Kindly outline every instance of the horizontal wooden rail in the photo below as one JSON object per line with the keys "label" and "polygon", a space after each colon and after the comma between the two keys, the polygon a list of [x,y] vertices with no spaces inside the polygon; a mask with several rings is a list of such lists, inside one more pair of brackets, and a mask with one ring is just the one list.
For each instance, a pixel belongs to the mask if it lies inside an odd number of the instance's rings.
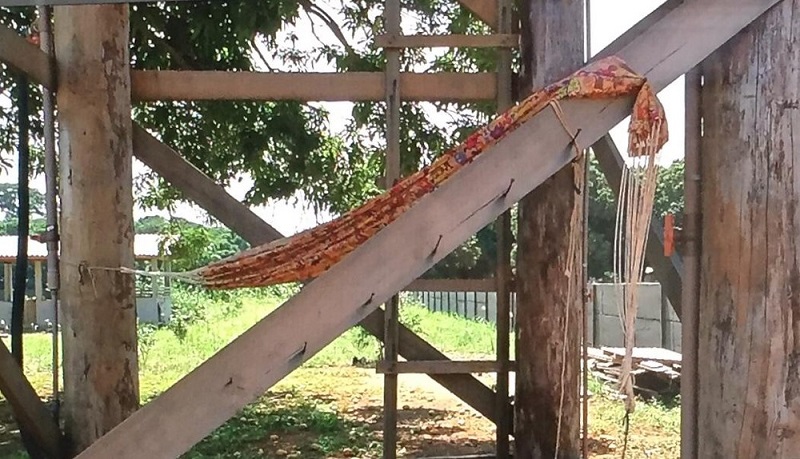
{"label": "horizontal wooden rail", "polygon": [[[383,361],[378,363],[376,369],[377,373],[392,374],[459,374],[482,373],[493,373],[499,371],[500,366],[500,362],[496,361],[465,361],[443,360],[434,360],[428,361],[423,360],[419,361],[401,361],[393,364],[389,362]],[[510,371],[516,371],[516,362],[511,361],[509,366]]]}
{"label": "horizontal wooden rail", "polygon": [[452,48],[474,47],[481,48],[514,48],[519,46],[519,36],[514,34],[469,35],[459,34],[452,34],[448,35],[381,35],[376,37],[374,46],[378,48],[435,48],[439,47]]}
{"label": "horizontal wooden rail", "polygon": [[[131,72],[132,96],[135,101],[178,100],[256,100],[267,101],[290,100],[315,101],[382,101],[385,96],[385,74],[380,72],[309,73],[226,71],[169,71],[137,70]],[[400,92],[404,101],[425,101],[466,102],[494,100],[496,92],[495,84],[496,75],[488,72],[462,73],[402,73],[400,77]]]}

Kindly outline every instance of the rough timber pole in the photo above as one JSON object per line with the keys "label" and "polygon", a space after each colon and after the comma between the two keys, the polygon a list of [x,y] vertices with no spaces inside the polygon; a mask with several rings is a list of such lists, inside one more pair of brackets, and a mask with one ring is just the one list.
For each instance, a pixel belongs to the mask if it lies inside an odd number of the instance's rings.
{"label": "rough timber pole", "polygon": [[[496,407],[497,411],[496,450],[496,459],[507,459],[510,454],[509,436],[512,432],[511,418],[506,411],[509,403],[510,315],[510,280],[512,275],[511,264],[512,239],[511,224],[511,214],[509,209],[496,221],[497,241],[497,264],[496,268],[497,314],[496,320],[498,369],[496,389],[497,393]],[[499,53],[497,72],[497,112],[505,112],[512,104],[512,54],[510,49],[501,49]],[[498,29],[500,33],[511,33],[512,23],[512,2],[508,0],[500,0],[497,5],[498,13]]]}
{"label": "rough timber pole", "polygon": [[[385,304],[384,347],[384,358],[390,366],[390,371],[384,375],[384,459],[392,459],[396,458],[397,440],[398,377],[393,368],[398,359],[399,349],[399,295],[395,295]],[[387,62],[385,71],[386,83],[386,144],[385,188],[389,189],[400,176],[400,96],[399,92],[400,60],[400,49],[388,47],[385,51]],[[401,0],[385,0],[385,29],[388,34],[397,35],[401,34]]]}
{"label": "rough timber pole", "polygon": [[61,248],[61,297],[64,316],[63,331],[64,348],[65,416],[67,434],[76,452],[84,449],[135,411],[139,402],[134,278],[102,267],[133,266],[132,177],[132,136],[128,42],[129,30],[129,5],[115,5],[55,7],[55,52],[59,68],[57,98],[60,130]]}
{"label": "rough timber pole", "polygon": [[[574,258],[570,261],[567,254],[570,241],[570,225],[573,209],[581,209],[582,197],[575,193],[573,168],[568,166],[544,183],[520,202],[517,265],[517,315],[518,331],[515,412],[515,458],[554,458],[557,435],[559,458],[576,458],[580,456],[580,401],[579,397],[580,331],[583,284],[581,277],[580,252],[582,245],[578,239]],[[582,66],[584,59],[584,6],[582,0],[524,0],[521,4],[522,34],[523,93],[565,76]],[[569,329],[565,335],[565,323],[568,319]],[[560,417],[560,435],[556,434]]]}
{"label": "rough timber pole", "polygon": [[707,59],[703,65],[701,167],[701,268],[699,334],[698,443],[698,457],[796,459],[800,446],[800,251],[800,145],[794,137],[800,128],[800,23],[797,19],[800,0],[786,0],[778,4]]}

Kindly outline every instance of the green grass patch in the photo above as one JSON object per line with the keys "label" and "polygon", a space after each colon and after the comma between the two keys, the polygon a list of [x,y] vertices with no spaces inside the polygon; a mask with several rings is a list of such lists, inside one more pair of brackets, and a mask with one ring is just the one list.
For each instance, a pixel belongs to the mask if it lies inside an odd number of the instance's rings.
{"label": "green grass patch", "polygon": [[[347,450],[356,457],[380,457],[380,444],[365,426],[349,421],[331,406],[314,398],[325,394],[297,390],[281,386],[245,408],[232,419],[215,431],[184,456],[188,459],[234,457],[326,457]],[[175,288],[175,320],[167,326],[140,325],[139,330],[140,378],[141,397],[144,402],[153,399],[279,306],[293,290],[262,289],[220,293],[209,293],[191,289]],[[405,297],[401,307],[401,322],[452,358],[491,358],[496,352],[496,327],[486,321],[466,319],[440,312],[432,312]],[[345,367],[357,362],[370,366],[380,357],[381,343],[357,325],[346,332],[305,363],[304,367]],[[43,397],[51,393],[51,368],[52,338],[47,333],[25,335],[25,372],[37,390]],[[590,388],[595,395],[591,412],[592,431],[615,435],[621,432],[624,409],[621,402],[612,400],[603,384],[592,379]],[[675,403],[639,403],[631,421],[632,426],[642,425],[654,431],[670,434],[676,443],[679,436],[679,409]],[[0,399],[0,457],[26,457],[20,446],[4,400]],[[673,445],[667,444],[664,451],[670,451]]]}

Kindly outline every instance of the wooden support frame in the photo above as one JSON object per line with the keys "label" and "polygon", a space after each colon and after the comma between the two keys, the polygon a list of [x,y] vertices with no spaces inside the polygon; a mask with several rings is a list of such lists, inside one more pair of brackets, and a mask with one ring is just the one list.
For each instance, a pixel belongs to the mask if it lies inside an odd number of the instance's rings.
{"label": "wooden support frame", "polygon": [[[495,272],[495,280],[497,293],[496,312],[496,356],[497,364],[495,408],[498,414],[495,451],[498,459],[506,459],[510,454],[510,437],[513,433],[515,414],[513,409],[510,416],[502,416],[502,410],[509,405],[510,377],[512,366],[510,359],[511,311],[511,294],[516,288],[512,284],[512,272],[511,261],[512,243],[511,212],[506,210],[495,222],[497,237],[497,250]],[[498,49],[499,58],[497,64],[497,93],[496,106],[498,112],[503,112],[513,105],[513,75],[512,64],[513,58],[510,48]],[[512,29],[512,0],[497,0],[495,7],[497,18],[497,30],[501,33],[510,33]]]}
{"label": "wooden support frame", "polygon": [[[559,121],[551,111],[546,110],[500,141],[494,148],[504,151],[502,155],[483,155],[413,207],[267,317],[246,332],[167,391],[137,412],[77,457],[85,459],[113,456],[119,458],[178,456],[264,391],[372,311],[452,250],[573,159],[572,140],[561,128]],[[691,68],[779,0],[741,0],[737,9],[731,9],[728,0],[705,0],[682,4],[649,29],[640,39],[620,51],[619,55],[633,68],[644,73],[658,91]],[[561,103],[565,118],[583,128],[575,140],[580,145],[591,145],[628,114],[634,100],[629,97],[612,100],[568,100]],[[717,16],[725,10],[727,20],[708,27],[708,18]],[[155,430],[171,441],[157,442],[147,441]],[[204,393],[204,404],[195,403],[198,390]],[[390,257],[396,262],[389,270],[384,261]],[[297,323],[308,323],[308,328],[298,330]],[[304,322],[308,316],[325,319]],[[339,288],[345,283],[352,285],[347,289]],[[361,280],[358,284],[352,284],[353,277]],[[192,423],[178,422],[192,418]]]}
{"label": "wooden support frame", "polygon": [[498,0],[459,0],[460,4],[472,12],[477,17],[494,29],[498,28],[499,21],[498,16]]}
{"label": "wooden support frame", "polygon": [[381,35],[376,37],[374,46],[378,48],[435,48],[439,47],[452,48],[472,47],[483,48],[514,48],[519,46],[519,36],[514,34],[469,35],[459,34],[452,34],[450,35]]}
{"label": "wooden support frame", "polygon": [[63,439],[60,429],[52,415],[41,400],[6,346],[4,342],[0,341],[0,390],[11,406],[21,431],[25,432],[49,458],[55,459],[60,458],[62,453]]}
{"label": "wooden support frame", "polygon": [[504,369],[505,364],[498,361],[455,361],[447,359],[448,360],[429,360],[401,361],[391,364],[387,362],[379,362],[376,368],[377,373],[390,374],[426,374],[430,375],[439,374],[458,374],[481,373],[494,373],[502,371],[514,371],[515,366],[515,362],[508,362],[508,370]]}
{"label": "wooden support frame", "polygon": [[[401,177],[401,96],[403,89],[400,82],[401,60],[401,52],[398,48],[385,49],[386,61],[384,95],[386,103],[386,147],[384,187],[389,188]],[[398,374],[385,374],[383,391],[384,395],[383,418],[383,459],[395,459],[397,454]],[[399,324],[400,302],[399,294],[394,294],[385,305],[383,361],[392,366],[398,361],[399,351]],[[384,0],[384,21],[387,34],[396,35],[401,33],[401,0]],[[386,263],[393,263],[392,258],[387,258]]]}
{"label": "wooden support frame", "polygon": [[[319,101],[381,101],[385,99],[385,87],[384,74],[380,72],[310,73],[266,72],[198,71],[170,71],[139,70],[131,72],[132,94],[134,101],[141,102],[164,100],[252,100],[267,101],[290,100]],[[495,75],[489,72],[467,73],[442,72],[436,73],[404,73],[400,74],[400,90],[403,101],[469,102],[491,100],[495,97]]]}
{"label": "wooden support frame", "polygon": [[[281,233],[260,218],[245,205],[231,196],[222,188],[173,149],[156,139],[140,126],[134,122],[133,133],[134,155],[158,173],[192,200],[251,244],[258,245],[284,237]],[[38,83],[50,89],[54,88],[54,81],[48,77],[50,60],[46,54],[9,29],[0,26],[0,59],[27,74]],[[442,375],[433,379],[490,420],[496,423],[497,415],[493,406],[494,391],[471,375]],[[400,355],[408,359],[435,360],[447,358],[441,352],[401,323],[399,329],[399,345]],[[377,309],[359,324],[379,340],[384,340],[383,310]],[[437,284],[441,282],[451,288],[471,288],[472,279],[465,285],[456,280],[418,279],[409,284],[408,289],[438,288]],[[507,406],[506,412],[511,414],[511,407]]]}

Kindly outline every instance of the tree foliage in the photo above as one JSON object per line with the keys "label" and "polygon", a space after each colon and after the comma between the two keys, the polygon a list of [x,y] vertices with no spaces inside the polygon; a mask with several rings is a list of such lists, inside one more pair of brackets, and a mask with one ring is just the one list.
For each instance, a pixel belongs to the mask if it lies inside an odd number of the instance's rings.
{"label": "tree foliage", "polygon": [[[253,181],[245,197],[248,204],[257,205],[301,194],[319,211],[344,213],[380,192],[385,149],[385,102],[355,102],[343,133],[330,132],[328,113],[317,105],[303,102],[183,101],[142,103],[134,107],[134,119],[220,184],[227,185],[245,176]],[[318,65],[328,65],[337,71],[381,71],[385,65],[385,53],[371,45],[382,30],[383,0],[332,1],[328,4],[303,0],[259,0],[207,1],[131,4],[131,59],[135,69],[186,70],[241,70],[308,71]],[[479,126],[484,125],[495,110],[495,103],[402,103],[401,128],[402,173],[410,173],[439,156]],[[427,34],[455,33],[460,34],[488,33],[490,29],[454,0],[404,0],[404,28]],[[614,215],[613,196],[593,164],[591,171],[590,232],[590,274],[601,279],[610,268]],[[492,274],[496,250],[496,235],[489,225],[426,273],[428,277],[486,277]],[[202,264],[244,243],[215,229],[172,222],[161,226],[172,237],[173,249],[190,266]],[[425,54],[421,49],[403,51],[400,65],[404,71],[494,71],[497,53],[490,49],[461,48]],[[146,208],[171,209],[185,198],[155,174],[144,174],[135,182],[136,201]],[[675,166],[664,170],[655,208],[660,212],[677,212],[682,195],[682,171]],[[0,8],[0,22],[24,34],[34,19],[33,8],[4,8]],[[40,171],[41,122],[39,115],[42,100],[38,86],[31,93],[34,169]],[[7,153],[14,150],[15,129],[5,129],[0,136],[0,165],[9,163]],[[0,92],[14,101],[16,86],[2,66]],[[315,21],[311,36],[298,36],[291,28],[306,17]],[[16,115],[14,107],[0,106],[0,123],[10,127]],[[337,38],[333,41],[316,38],[322,28]]]}

